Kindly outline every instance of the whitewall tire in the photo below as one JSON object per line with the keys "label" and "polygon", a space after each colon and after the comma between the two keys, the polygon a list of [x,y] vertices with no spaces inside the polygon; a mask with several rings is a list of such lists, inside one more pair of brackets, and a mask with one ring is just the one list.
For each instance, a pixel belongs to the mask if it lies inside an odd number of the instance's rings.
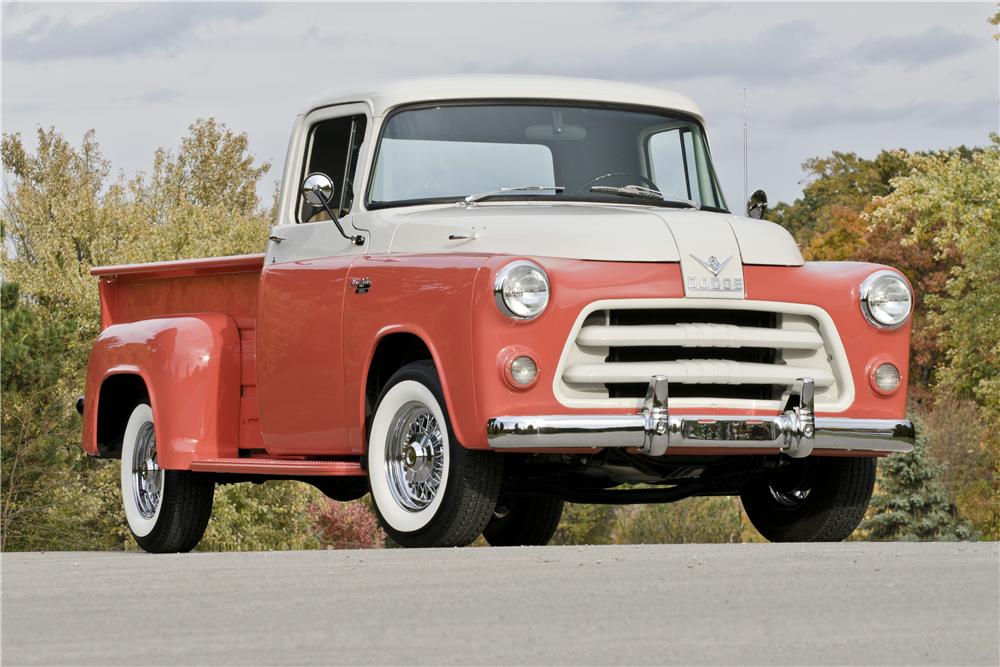
{"label": "whitewall tire", "polygon": [[121,456],[121,491],[125,515],[130,529],[135,537],[145,537],[155,528],[160,511],[165,472],[157,466],[152,410],[148,404],[139,404],[133,411],[126,425]]}
{"label": "whitewall tire", "polygon": [[387,533],[401,546],[422,547],[460,546],[473,541],[490,520],[499,493],[502,471],[500,456],[493,452],[467,450],[458,443],[451,428],[436,370],[430,361],[407,364],[393,375],[381,392],[369,429],[367,460],[369,483],[376,512]]}
{"label": "whitewall tire", "polygon": [[149,404],[141,402],[133,409],[126,426],[122,442],[120,477],[122,501],[127,524],[138,545],[146,551],[156,553],[189,551],[197,545],[205,531],[211,512],[215,484],[210,477],[188,471],[166,470],[159,467],[153,412]]}

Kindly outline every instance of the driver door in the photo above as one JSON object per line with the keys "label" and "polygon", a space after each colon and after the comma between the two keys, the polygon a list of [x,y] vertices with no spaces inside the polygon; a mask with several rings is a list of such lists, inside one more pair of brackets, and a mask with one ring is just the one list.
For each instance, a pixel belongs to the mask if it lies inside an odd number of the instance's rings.
{"label": "driver door", "polygon": [[[346,278],[350,265],[367,251],[369,235],[353,227],[353,204],[362,184],[354,182],[359,158],[370,121],[367,105],[355,104],[325,108],[308,115],[293,138],[288,160],[295,160],[295,174],[286,174],[279,224],[272,228],[259,288],[256,365],[261,430],[266,451],[278,455],[334,454],[347,451],[343,389],[343,324],[341,320]],[[324,172],[336,185],[329,205],[348,236],[363,234],[366,245],[359,246],[344,237],[323,207],[310,205],[300,196],[301,185],[308,173]]]}

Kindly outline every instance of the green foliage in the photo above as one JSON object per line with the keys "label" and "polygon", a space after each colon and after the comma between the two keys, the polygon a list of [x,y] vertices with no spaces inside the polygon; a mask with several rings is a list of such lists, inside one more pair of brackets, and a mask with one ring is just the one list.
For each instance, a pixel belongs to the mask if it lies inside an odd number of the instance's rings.
{"label": "green foliage", "polygon": [[890,181],[905,168],[905,153],[883,151],[871,160],[861,158],[856,153],[835,151],[828,157],[811,158],[801,165],[806,174],[802,196],[792,204],[780,203],[774,208],[770,219],[781,224],[793,234],[800,243],[806,244],[815,237],[842,228],[840,221],[846,213],[860,214],[873,197],[887,194],[891,191]]}
{"label": "green foliage", "polygon": [[204,537],[196,549],[200,551],[247,551],[315,549],[322,546],[313,531],[313,519],[310,508],[325,497],[311,485],[292,481],[270,481],[262,484],[244,483],[216,487],[212,516]]}
{"label": "green foliage", "polygon": [[[79,431],[79,420],[65,396],[63,378],[72,360],[65,350],[75,334],[67,325],[56,322],[45,323],[39,316],[39,307],[24,300],[16,283],[4,283],[2,287],[2,382],[3,402],[1,411],[3,436],[0,446],[2,481],[2,517],[0,537],[4,549],[36,548],[61,537],[60,533],[68,531],[84,544],[107,545],[105,536],[91,534],[94,514],[89,507],[79,506],[73,514],[53,515],[52,497],[70,495],[79,473],[87,470],[88,465],[79,447],[73,442]],[[53,525],[64,519],[62,526]]]}
{"label": "green foliage", "polygon": [[561,545],[600,544],[613,544],[613,534],[617,513],[616,505],[601,505],[566,503],[562,519],[550,543]]}
{"label": "green foliage", "polygon": [[616,521],[615,534],[615,543],[630,544],[695,543],[729,543],[742,541],[743,530],[739,498],[717,496],[689,498],[675,503],[627,506],[622,508]]}
{"label": "green foliage", "polygon": [[914,450],[906,454],[890,456],[880,461],[875,493],[872,500],[869,513],[860,529],[870,540],[904,541],[965,540],[972,537],[971,527],[960,518],[939,478],[941,471],[940,466],[928,455],[926,435],[918,435]]}

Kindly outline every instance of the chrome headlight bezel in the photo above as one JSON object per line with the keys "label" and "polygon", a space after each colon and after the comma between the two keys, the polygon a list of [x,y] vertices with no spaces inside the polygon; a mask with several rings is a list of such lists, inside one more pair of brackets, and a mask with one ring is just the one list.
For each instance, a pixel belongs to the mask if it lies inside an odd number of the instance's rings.
{"label": "chrome headlight bezel", "polygon": [[[527,260],[517,260],[506,265],[497,273],[494,283],[494,299],[498,309],[502,314],[511,319],[521,321],[527,321],[537,318],[545,311],[551,299],[551,284],[545,270],[537,263]],[[545,297],[540,307],[533,311],[529,308],[519,307],[508,302],[508,297],[505,293],[505,287],[509,279],[518,271],[535,271],[540,275],[545,285]]]}
{"label": "chrome headlight bezel", "polygon": [[[866,319],[874,326],[880,329],[896,329],[902,326],[909,320],[913,310],[913,291],[909,284],[900,273],[890,270],[880,270],[869,275],[861,284],[859,292],[861,309]],[[892,280],[900,284],[909,296],[909,303],[905,314],[897,322],[882,322],[875,314],[869,303],[869,297],[878,284],[885,280]]]}

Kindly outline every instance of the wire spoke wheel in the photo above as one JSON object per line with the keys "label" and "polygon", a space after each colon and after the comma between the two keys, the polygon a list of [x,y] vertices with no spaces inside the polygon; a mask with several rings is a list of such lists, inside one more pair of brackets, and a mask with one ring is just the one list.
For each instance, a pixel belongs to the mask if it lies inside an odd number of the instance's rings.
{"label": "wire spoke wheel", "polygon": [[151,422],[146,422],[140,429],[135,442],[135,449],[132,461],[132,491],[136,507],[143,518],[150,519],[154,517],[159,506],[163,485],[164,471],[158,467],[154,426]]}
{"label": "wire spoke wheel", "polygon": [[367,473],[374,509],[382,526],[394,542],[405,547],[451,547],[469,544],[479,536],[496,506],[502,479],[502,459],[494,452],[466,449],[459,443],[451,426],[441,385],[432,361],[422,360],[409,363],[393,373],[381,391],[371,419],[366,450]]}
{"label": "wire spoke wheel", "polygon": [[444,467],[444,440],[440,425],[431,410],[420,402],[412,401],[403,405],[397,412],[390,426],[385,445],[385,467],[390,491],[396,503],[408,511],[416,512],[429,506],[440,489]]}

